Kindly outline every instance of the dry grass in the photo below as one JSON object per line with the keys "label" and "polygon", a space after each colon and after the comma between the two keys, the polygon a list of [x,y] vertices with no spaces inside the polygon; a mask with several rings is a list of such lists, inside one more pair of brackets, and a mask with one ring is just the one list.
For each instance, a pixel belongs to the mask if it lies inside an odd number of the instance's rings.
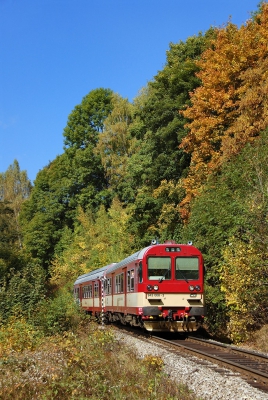
{"label": "dry grass", "polygon": [[267,339],[268,335],[268,325],[264,325],[260,330],[252,334],[250,340],[247,344],[250,347],[255,349],[256,350],[266,353],[268,353],[268,343]]}
{"label": "dry grass", "polygon": [[53,399],[62,400],[77,399],[81,400],[89,398],[93,400],[97,399],[110,400],[131,399],[184,400],[193,400],[197,398],[185,386],[179,385],[169,379],[163,372],[163,361],[158,357],[149,356],[142,360],[136,358],[129,348],[125,347],[115,340],[110,329],[101,330],[94,322],[80,328],[79,334],[67,333],[62,336],[58,336],[42,339],[36,349],[16,351],[11,349],[3,356],[0,367],[0,399],[7,400],[30,400],[37,399],[48,400]]}

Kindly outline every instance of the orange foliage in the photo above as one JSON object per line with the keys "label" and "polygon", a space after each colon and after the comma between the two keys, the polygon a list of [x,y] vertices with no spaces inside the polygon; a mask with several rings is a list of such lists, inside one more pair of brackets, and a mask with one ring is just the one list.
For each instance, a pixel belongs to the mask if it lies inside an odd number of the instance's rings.
{"label": "orange foliage", "polygon": [[211,47],[204,52],[201,58],[197,63],[200,68],[198,75],[202,83],[191,95],[191,105],[181,113],[191,121],[187,125],[189,132],[182,142],[181,147],[192,156],[189,174],[183,183],[186,192],[186,196],[180,205],[182,218],[188,219],[191,200],[199,193],[209,174],[218,170],[224,161],[239,153],[245,144],[252,141],[268,124],[268,111],[267,98],[268,80],[268,4],[264,3],[258,17],[254,20],[250,20],[240,28],[230,23],[224,28],[218,30],[216,39],[212,42]]}

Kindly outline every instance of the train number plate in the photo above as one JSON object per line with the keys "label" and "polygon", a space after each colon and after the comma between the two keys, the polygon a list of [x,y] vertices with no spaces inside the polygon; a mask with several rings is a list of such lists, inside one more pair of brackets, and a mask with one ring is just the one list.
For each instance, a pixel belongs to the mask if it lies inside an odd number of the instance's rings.
{"label": "train number plate", "polygon": [[156,298],[162,297],[166,296],[162,293],[147,293],[147,297],[151,297]]}

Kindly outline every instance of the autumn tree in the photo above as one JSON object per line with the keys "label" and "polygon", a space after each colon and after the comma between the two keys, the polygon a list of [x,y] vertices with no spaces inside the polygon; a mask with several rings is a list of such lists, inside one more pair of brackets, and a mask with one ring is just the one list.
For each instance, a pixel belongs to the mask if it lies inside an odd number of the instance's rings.
{"label": "autumn tree", "polygon": [[104,206],[101,206],[98,212],[94,215],[89,211],[85,212],[81,207],[78,209],[77,220],[74,232],[66,230],[59,244],[61,248],[59,252],[55,251],[55,256],[51,263],[50,272],[51,277],[50,282],[59,287],[73,283],[76,278],[82,274],[111,263],[119,261],[128,255],[132,250],[133,240],[127,229],[128,216],[122,205],[116,197],[108,211],[105,210]]}
{"label": "autumn tree", "polygon": [[252,241],[246,243],[235,238],[229,238],[229,246],[224,249],[223,256],[224,257],[222,267],[220,271],[221,283],[221,289],[225,296],[228,312],[227,333],[233,342],[241,342],[249,339],[252,332],[268,322],[267,316],[268,297],[267,293],[268,277],[268,268],[267,257],[263,254],[259,253],[258,249]]}
{"label": "autumn tree", "polygon": [[191,104],[181,113],[191,121],[187,126],[189,130],[180,147],[191,155],[191,163],[189,173],[184,182],[186,196],[181,205],[182,218],[188,218],[190,201],[199,193],[200,189],[210,173],[218,170],[223,162],[238,154],[246,143],[251,142],[258,135],[260,130],[267,126],[266,106],[266,68],[268,24],[268,4],[264,3],[257,17],[253,18],[240,28],[229,22],[226,27],[218,29],[216,38],[212,42],[212,46],[205,51],[197,64],[200,69],[197,75],[203,84],[191,93]]}

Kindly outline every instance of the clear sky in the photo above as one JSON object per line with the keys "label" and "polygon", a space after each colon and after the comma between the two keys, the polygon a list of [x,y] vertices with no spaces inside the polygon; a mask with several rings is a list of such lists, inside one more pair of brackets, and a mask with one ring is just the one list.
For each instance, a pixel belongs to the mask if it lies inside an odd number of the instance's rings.
{"label": "clear sky", "polygon": [[102,87],[111,89],[132,101],[139,91],[143,87],[164,67],[169,44],[184,41],[189,37],[208,30],[210,26],[222,26],[230,19],[240,27],[257,8],[259,0],[93,0],[0,0],[0,172],[5,172],[16,158],[22,170],[26,170],[30,179],[34,181],[36,174],[58,155],[63,152],[63,131],[69,115],[73,109],[91,90]]}

